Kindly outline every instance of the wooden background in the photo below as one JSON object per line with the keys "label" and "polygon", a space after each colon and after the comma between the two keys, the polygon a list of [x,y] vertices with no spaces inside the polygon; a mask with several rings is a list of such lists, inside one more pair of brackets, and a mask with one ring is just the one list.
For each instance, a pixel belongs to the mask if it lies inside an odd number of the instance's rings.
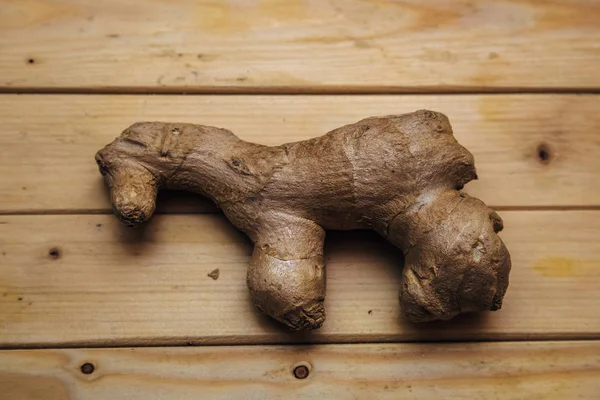
{"label": "wooden background", "polygon": [[[600,1],[596,0],[312,0],[135,0],[0,0],[0,396],[2,400],[58,399],[320,399],[477,398],[530,399],[600,398]],[[305,139],[371,115],[411,112],[420,108],[436,109],[450,116],[457,139],[474,153],[480,179],[465,188],[499,211],[507,226],[501,235],[512,254],[514,271],[502,311],[461,317],[449,322],[414,325],[404,321],[397,301],[402,265],[400,252],[371,232],[330,232],[326,247],[328,271],[327,321],[320,331],[293,335],[253,309],[244,281],[251,245],[208,201],[192,195],[161,194],[157,216],[140,229],[125,229],[111,213],[107,194],[93,159],[94,153],[136,120],[192,122],[227,127],[244,139],[271,145]],[[311,371],[307,379],[297,379],[292,372],[300,364]],[[206,276],[214,268],[221,270],[217,281]]]}

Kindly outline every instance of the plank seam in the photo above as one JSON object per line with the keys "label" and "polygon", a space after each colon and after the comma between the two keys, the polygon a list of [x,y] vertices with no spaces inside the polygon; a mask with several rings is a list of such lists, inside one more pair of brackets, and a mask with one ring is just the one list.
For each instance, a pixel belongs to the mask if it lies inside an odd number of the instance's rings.
{"label": "plank seam", "polygon": [[[57,209],[53,210],[0,210],[0,216],[22,216],[45,215],[51,216],[54,215],[66,215],[70,216],[89,215],[109,215],[113,213],[112,210],[106,209],[69,210],[62,209]],[[490,208],[499,211],[600,211],[600,205],[584,206],[507,206],[489,205]],[[217,210],[211,211],[197,211],[199,212],[184,211],[180,212],[176,211],[156,211],[154,215],[200,215],[205,214],[209,215],[216,214],[222,214],[222,212]]]}
{"label": "plank seam", "polygon": [[519,94],[523,95],[540,94],[600,94],[600,87],[585,87],[581,88],[569,87],[507,87],[503,88],[483,87],[451,87],[447,88],[433,87],[412,88],[392,87],[312,87],[281,87],[275,86],[253,87],[200,87],[196,88],[182,87],[163,88],[153,87],[149,88],[123,87],[89,87],[85,88],[65,87],[52,88],[48,87],[35,88],[23,87],[0,87],[0,94],[36,94],[59,95],[79,94],[102,95],[129,95],[133,94],[146,95],[329,95],[333,96],[340,95],[485,95],[498,95]]}
{"label": "plank seam", "polygon": [[79,348],[92,349],[129,348],[133,347],[140,348],[213,347],[268,346],[286,346],[335,345],[378,344],[450,344],[473,343],[504,343],[527,342],[537,343],[552,342],[591,342],[600,340],[600,333],[577,335],[558,337],[559,334],[548,335],[542,334],[527,334],[522,337],[508,337],[504,339],[477,339],[463,340],[459,339],[433,340],[383,340],[379,338],[372,340],[355,340],[351,341],[337,340],[330,341],[317,339],[310,341],[306,340],[288,341],[267,340],[228,342],[222,338],[218,341],[195,341],[191,339],[182,339],[172,343],[167,340],[150,343],[145,343],[134,340],[107,340],[105,344],[96,343],[89,341],[78,341],[62,343],[43,343],[0,345],[0,351],[21,350],[42,350],[75,349]]}

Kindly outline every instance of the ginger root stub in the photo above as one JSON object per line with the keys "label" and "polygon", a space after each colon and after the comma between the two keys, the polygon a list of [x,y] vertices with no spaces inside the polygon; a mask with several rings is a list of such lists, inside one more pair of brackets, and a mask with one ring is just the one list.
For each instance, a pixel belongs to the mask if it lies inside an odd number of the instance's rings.
{"label": "ginger root stub", "polygon": [[324,322],[325,268],[323,253],[325,230],[373,229],[403,251],[405,260],[400,300],[403,313],[413,322],[450,319],[459,313],[499,309],[506,291],[511,264],[509,253],[497,234],[503,227],[501,218],[481,201],[460,191],[467,182],[477,178],[473,156],[454,139],[448,117],[438,112],[421,110],[414,113],[368,118],[313,139],[271,147],[245,142],[226,129],[181,123],[142,122],[130,126],[114,141],[96,154],[96,160],[109,188],[114,211],[121,220],[130,225],[140,224],[153,215],[158,189],[178,189],[196,192],[213,200],[232,223],[250,237],[255,245],[247,275],[247,284],[259,309],[295,330],[319,328]]}

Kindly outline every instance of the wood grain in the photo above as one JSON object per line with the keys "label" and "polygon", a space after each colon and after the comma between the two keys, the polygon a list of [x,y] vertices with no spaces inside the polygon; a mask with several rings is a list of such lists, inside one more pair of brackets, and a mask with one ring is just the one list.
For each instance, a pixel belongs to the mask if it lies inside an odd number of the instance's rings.
{"label": "wood grain", "polygon": [[600,2],[593,0],[560,0],[544,1],[522,0],[479,1],[361,0],[340,1],[234,0],[168,0],[91,2],[84,0],[3,0],[0,16],[0,86],[6,89],[83,89],[92,90],[197,92],[304,91],[433,91],[531,89],[600,89],[600,24]]}
{"label": "wood grain", "polygon": [[[250,243],[219,214],[159,215],[141,229],[126,229],[111,215],[51,216],[2,216],[0,223],[0,346],[12,347],[35,346],[140,345],[268,343],[445,340],[506,340],[600,338],[600,276],[599,211],[502,211],[506,227],[502,235],[513,258],[511,281],[503,309],[498,312],[462,316],[449,322],[414,325],[403,319],[397,297],[400,284],[402,259],[399,251],[370,232],[333,232],[329,234],[326,249],[328,288],[326,303],[327,321],[322,329],[306,334],[292,334],[259,313],[253,306],[245,284],[245,273],[251,251]],[[215,267],[221,271],[217,281],[207,276]]]}
{"label": "wood grain", "polygon": [[[423,399],[549,399],[600,398],[600,343],[596,341],[583,342],[541,342],[495,343],[351,345],[275,346],[241,346],[227,347],[90,349],[0,351],[0,389],[4,400],[75,400],[109,399],[113,400],[188,399],[396,399],[400,398]],[[298,365],[307,365],[311,371],[306,379],[296,379],[292,370]],[[95,368],[92,374],[83,374],[80,366],[90,362]]]}
{"label": "wood grain", "polygon": [[[422,108],[441,110],[450,117],[458,140],[474,154],[480,179],[467,185],[466,190],[494,207],[579,206],[600,206],[600,161],[597,156],[600,151],[600,140],[597,134],[600,130],[599,95],[557,95],[343,96],[214,96],[4,95],[0,97],[0,119],[3,123],[0,129],[0,213],[109,212],[110,206],[104,184],[93,159],[95,153],[133,122],[141,120],[180,121],[227,127],[244,139],[270,145],[310,138],[368,116],[409,112]],[[215,211],[212,206],[195,196],[186,196],[184,201],[165,200],[158,210],[174,212]],[[547,153],[540,158],[541,148]]]}

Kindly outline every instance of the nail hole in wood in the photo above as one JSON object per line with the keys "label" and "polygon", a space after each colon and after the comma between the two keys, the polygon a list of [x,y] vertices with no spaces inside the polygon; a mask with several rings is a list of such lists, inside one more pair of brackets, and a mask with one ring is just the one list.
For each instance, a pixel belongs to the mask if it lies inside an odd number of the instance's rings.
{"label": "nail hole in wood", "polygon": [[95,369],[95,368],[94,364],[87,362],[88,363],[84,363],[81,367],[81,372],[84,374],[89,375],[93,373]]}
{"label": "nail hole in wood", "polygon": [[293,373],[296,379],[305,379],[309,376],[310,372],[309,366],[303,363],[298,365],[293,369]]}

